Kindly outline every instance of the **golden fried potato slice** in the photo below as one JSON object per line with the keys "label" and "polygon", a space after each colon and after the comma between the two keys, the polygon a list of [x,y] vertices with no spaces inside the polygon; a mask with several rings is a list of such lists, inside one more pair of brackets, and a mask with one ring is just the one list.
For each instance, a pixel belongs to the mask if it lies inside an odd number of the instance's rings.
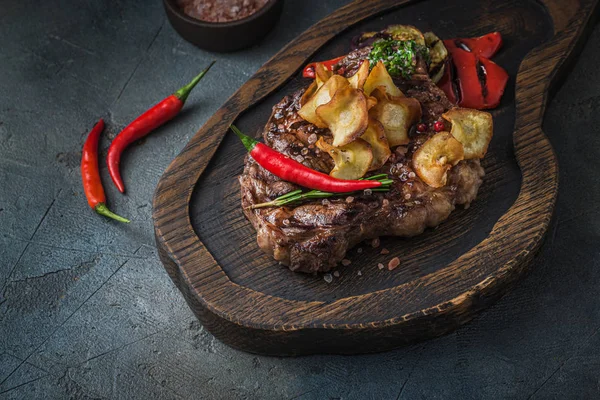
{"label": "golden fried potato slice", "polygon": [[369,110],[377,104],[377,98],[376,98],[372,96],[366,96],[367,108]]}
{"label": "golden fried potato slice", "polygon": [[373,96],[377,99],[377,104],[369,110],[369,116],[379,121],[383,127],[390,147],[394,147],[400,145],[409,143],[408,132],[411,126],[419,121],[422,115],[421,106],[418,100],[413,98],[389,96],[383,92],[384,88],[378,88],[373,92]]}
{"label": "golden fried potato slice", "polygon": [[393,96],[404,96],[400,89],[394,84],[392,79],[385,67],[383,63],[380,60],[371,71],[366,80],[363,88],[364,92],[367,96],[371,94],[375,89],[381,86],[385,87],[386,93]]}
{"label": "golden fried potato slice", "polygon": [[428,185],[435,188],[445,186],[447,182],[447,174],[450,169],[460,161],[464,159],[464,152],[462,144],[457,140],[448,132],[443,131],[436,134],[427,140],[413,155],[412,164],[414,170],[419,177]]}
{"label": "golden fried potato slice", "polygon": [[451,134],[464,146],[465,159],[483,158],[487,151],[488,147],[493,135],[493,120],[490,113],[473,109],[459,108],[453,108],[441,116],[452,123]]}
{"label": "golden fried potato slice", "polygon": [[344,87],[348,87],[349,83],[345,78],[339,75],[333,75],[324,85],[319,88],[313,96],[309,98],[307,102],[302,106],[298,113],[303,119],[321,128],[326,128],[327,124],[318,117],[315,110],[321,105],[328,103],[339,89]]}
{"label": "golden fried potato slice", "polygon": [[378,169],[382,167],[391,155],[391,151],[382,124],[377,120],[370,118],[368,126],[365,132],[360,138],[370,143],[373,155],[373,159],[369,168],[370,171]]}
{"label": "golden fried potato slice", "polygon": [[363,89],[366,80],[369,74],[369,60],[364,60],[355,74],[348,78],[351,87],[355,89]]}
{"label": "golden fried potato slice", "polygon": [[368,171],[373,159],[373,155],[370,144],[359,138],[350,143],[340,147],[335,147],[328,143],[321,137],[320,137],[316,144],[318,148],[327,153],[333,158],[335,166],[330,173],[331,176],[341,179],[346,179],[350,180],[362,178]]}
{"label": "golden fried potato slice", "polygon": [[319,88],[328,80],[333,76],[333,72],[329,70],[321,63],[316,63],[315,68],[315,81],[317,84],[317,88]]}
{"label": "golden fried potato slice", "polygon": [[316,108],[316,114],[320,120],[324,122],[330,130],[333,136],[333,146],[338,147],[345,145],[351,142],[362,135],[366,129],[368,124],[368,111],[365,97],[362,91],[347,86],[337,90],[331,101]]}
{"label": "golden fried potato slice", "polygon": [[309,99],[316,93],[317,89],[318,89],[316,80],[314,80],[305,91],[302,96],[300,100],[300,105],[301,107],[308,102]]}

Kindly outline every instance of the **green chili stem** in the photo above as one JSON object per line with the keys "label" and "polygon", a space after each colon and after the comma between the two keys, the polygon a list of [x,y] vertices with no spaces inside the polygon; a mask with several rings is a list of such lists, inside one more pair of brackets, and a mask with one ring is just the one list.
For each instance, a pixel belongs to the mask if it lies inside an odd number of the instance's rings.
{"label": "green chili stem", "polygon": [[114,213],[110,211],[106,205],[106,204],[102,203],[98,203],[95,207],[94,210],[100,215],[102,215],[120,222],[126,223],[130,223],[130,220],[129,220]]}
{"label": "green chili stem", "polygon": [[198,83],[210,69],[215,63],[213,60],[209,66],[198,75],[188,84],[176,91],[173,95],[179,99],[184,104],[190,93]]}
{"label": "green chili stem", "polygon": [[255,140],[244,134],[234,125],[230,125],[230,129],[236,134],[241,141],[248,152],[251,152],[253,149],[258,143],[259,142]]}

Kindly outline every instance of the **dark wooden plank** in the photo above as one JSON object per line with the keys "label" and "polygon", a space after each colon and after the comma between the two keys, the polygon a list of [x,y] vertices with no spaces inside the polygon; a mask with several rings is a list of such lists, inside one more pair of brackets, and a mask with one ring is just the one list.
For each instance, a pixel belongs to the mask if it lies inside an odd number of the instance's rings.
{"label": "dark wooden plank", "polygon": [[[204,125],[163,175],[154,198],[154,217],[157,242],[164,265],[198,317],[213,334],[230,345],[252,352],[287,355],[321,352],[350,353],[378,351],[449,332],[506,292],[523,274],[541,242],[553,212],[558,184],[558,169],[554,153],[540,127],[550,89],[558,83],[559,73],[582,39],[598,2],[594,0],[564,3],[557,0],[496,2],[491,0],[466,2],[472,4],[450,5],[441,0],[395,2],[380,0],[354,2],[316,24],[270,60]],[[261,130],[273,104],[304,83],[295,72],[311,58],[322,59],[348,51],[348,38],[363,30],[378,30],[391,23],[411,23],[424,30],[433,30],[442,37],[471,36],[499,29],[505,38],[505,47],[495,59],[513,76],[500,108],[494,111],[496,135],[484,163],[487,175],[478,199],[469,210],[458,210],[439,228],[412,239],[385,239],[382,245],[403,257],[402,267],[392,272],[378,270],[375,265],[383,259],[366,245],[362,253],[351,252],[352,265],[341,272],[343,277],[328,286],[321,277],[295,274],[277,265],[257,248],[254,230],[244,218],[239,205],[239,187],[236,176],[241,174],[244,152],[230,134],[223,140],[228,125],[244,113],[236,122],[249,132]]]}

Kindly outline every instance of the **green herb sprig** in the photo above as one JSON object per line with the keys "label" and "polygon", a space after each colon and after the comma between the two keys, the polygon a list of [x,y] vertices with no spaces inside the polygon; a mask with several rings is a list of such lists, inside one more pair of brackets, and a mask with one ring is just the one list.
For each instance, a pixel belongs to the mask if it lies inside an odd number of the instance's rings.
{"label": "green herb sprig", "polygon": [[[308,199],[322,199],[334,196],[344,196],[357,192],[333,193],[314,190],[303,193],[301,189],[299,189],[281,196],[271,201],[250,206],[251,209],[270,207],[276,207]],[[362,180],[375,180],[381,182],[382,185],[378,187],[370,189],[365,189],[373,192],[384,192],[389,191],[390,187],[394,180],[388,178],[387,174],[379,174],[370,177],[361,179]]]}

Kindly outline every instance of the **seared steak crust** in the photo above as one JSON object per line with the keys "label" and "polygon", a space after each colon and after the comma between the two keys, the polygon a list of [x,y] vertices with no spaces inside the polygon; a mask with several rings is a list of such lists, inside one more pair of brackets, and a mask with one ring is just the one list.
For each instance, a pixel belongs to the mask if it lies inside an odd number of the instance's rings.
{"label": "seared steak crust", "polygon": [[[409,237],[420,234],[428,227],[435,227],[447,218],[457,204],[467,205],[475,199],[484,174],[478,160],[462,161],[450,171],[448,183],[445,187],[435,189],[422,182],[411,169],[411,158],[414,151],[433,133],[431,129],[426,133],[412,136],[410,145],[397,147],[388,162],[372,174],[385,173],[395,181],[389,192],[374,192],[366,191],[349,196],[309,201],[294,205],[272,208],[249,209],[250,205],[267,202],[299,187],[281,180],[259,166],[251,157],[247,158],[244,172],[240,177],[242,205],[245,214],[256,230],[258,245],[267,253],[294,271],[308,272],[327,271],[335,267],[344,257],[347,250],[364,240],[389,235]],[[313,169],[328,173],[334,167],[330,156],[322,152],[314,145],[319,135],[330,136],[328,129],[320,129],[304,120],[297,114],[303,89],[284,99],[276,105],[263,133],[264,140],[267,145]],[[452,106],[442,91],[431,82],[426,74],[415,74],[410,81],[396,82],[405,94],[420,100],[423,111],[423,120],[430,125]],[[360,56],[351,54],[353,63]]]}

